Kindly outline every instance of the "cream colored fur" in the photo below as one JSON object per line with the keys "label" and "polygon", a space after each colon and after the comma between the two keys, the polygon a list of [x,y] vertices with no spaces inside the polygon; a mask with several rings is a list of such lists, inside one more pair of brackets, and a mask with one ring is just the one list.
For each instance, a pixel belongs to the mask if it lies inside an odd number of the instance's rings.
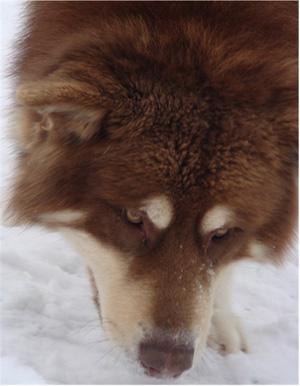
{"label": "cream colored fur", "polygon": [[139,324],[143,324],[146,328],[151,325],[151,315],[150,311],[152,302],[152,298],[151,283],[147,283],[143,281],[132,281],[128,280],[128,265],[125,261],[130,261],[130,256],[120,256],[120,252],[109,246],[105,246],[91,236],[81,231],[66,229],[62,229],[62,232],[70,243],[81,253],[93,275],[97,289],[99,292],[101,312],[104,328],[113,342],[132,356],[135,356],[138,342],[143,338],[143,330]]}
{"label": "cream colored fur", "polygon": [[206,213],[201,223],[203,232],[206,233],[220,229],[225,228],[233,217],[233,213],[227,207],[223,206],[215,206]]}
{"label": "cream colored fur", "polygon": [[150,220],[156,227],[160,229],[164,229],[168,227],[173,217],[173,208],[172,204],[169,199],[165,196],[161,196],[146,200],[140,209],[146,212]]}
{"label": "cream colored fur", "polygon": [[238,317],[232,312],[230,297],[231,299],[231,292],[234,269],[234,264],[230,264],[230,265],[222,269],[217,276],[215,286],[215,293],[213,311],[210,333],[208,341],[208,345],[214,348],[219,348],[220,353],[224,354],[235,353],[239,352],[241,350],[245,352],[249,352],[249,344],[246,339],[242,325]]}
{"label": "cream colored fur", "polygon": [[43,222],[45,224],[50,224],[48,225],[55,224],[55,225],[62,224],[71,225],[76,222],[81,221],[85,219],[86,215],[84,212],[75,210],[64,210],[50,213],[46,213],[38,216],[38,220]]}

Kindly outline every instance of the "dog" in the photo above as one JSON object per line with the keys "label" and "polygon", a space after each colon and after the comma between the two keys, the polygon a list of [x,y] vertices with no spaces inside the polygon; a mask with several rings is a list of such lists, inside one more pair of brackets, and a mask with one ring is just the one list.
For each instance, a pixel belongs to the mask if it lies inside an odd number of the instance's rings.
{"label": "dog", "polygon": [[13,72],[15,83],[15,119],[11,131],[15,139],[18,159],[8,211],[15,224],[36,224],[47,228],[60,230],[82,255],[86,262],[101,323],[110,338],[127,357],[138,363],[147,375],[157,377],[177,377],[192,367],[206,344],[217,347],[223,354],[250,350],[243,329],[230,307],[230,288],[234,266],[243,259],[281,263],[292,236],[297,212],[297,105],[297,2],[46,2],[30,2],[27,6],[27,23],[24,35],[19,41]]}

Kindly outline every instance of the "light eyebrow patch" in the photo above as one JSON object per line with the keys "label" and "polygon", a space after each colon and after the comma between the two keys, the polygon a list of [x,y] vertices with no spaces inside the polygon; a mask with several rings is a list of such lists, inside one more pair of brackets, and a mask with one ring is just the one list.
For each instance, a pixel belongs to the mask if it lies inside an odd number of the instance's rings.
{"label": "light eyebrow patch", "polygon": [[170,200],[166,196],[162,195],[157,197],[146,200],[140,210],[146,212],[149,219],[158,229],[166,229],[170,224],[172,220],[174,211],[173,210],[173,206]]}
{"label": "light eyebrow patch", "polygon": [[61,210],[63,211],[59,211],[50,213],[45,213],[38,216],[38,220],[42,222],[43,223],[54,225],[59,225],[61,224],[70,225],[83,220],[86,218],[86,213],[76,210]]}
{"label": "light eyebrow patch", "polygon": [[249,257],[259,262],[263,262],[268,260],[269,258],[273,256],[273,258],[275,253],[274,249],[272,252],[271,248],[264,244],[258,241],[254,241],[250,244],[248,254],[249,252]]}
{"label": "light eyebrow patch", "polygon": [[231,210],[224,206],[218,205],[208,211],[204,216],[201,222],[201,229],[204,233],[208,233],[219,229],[225,228],[232,219],[233,218],[233,214]]}

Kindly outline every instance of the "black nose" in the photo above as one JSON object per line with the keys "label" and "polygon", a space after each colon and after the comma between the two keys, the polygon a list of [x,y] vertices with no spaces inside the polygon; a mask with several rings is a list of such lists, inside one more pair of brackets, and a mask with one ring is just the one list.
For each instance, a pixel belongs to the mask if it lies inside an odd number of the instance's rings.
{"label": "black nose", "polygon": [[161,377],[176,377],[182,374],[186,370],[192,367],[194,352],[194,348],[188,344],[180,344],[171,340],[160,341],[158,340],[150,340],[140,344],[139,357],[140,363],[146,370],[146,374],[150,376]]}

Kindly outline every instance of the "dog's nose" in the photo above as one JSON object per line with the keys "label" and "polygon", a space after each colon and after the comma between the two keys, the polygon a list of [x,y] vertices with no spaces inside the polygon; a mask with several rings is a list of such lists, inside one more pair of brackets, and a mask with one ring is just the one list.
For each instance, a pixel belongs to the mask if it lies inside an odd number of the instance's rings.
{"label": "dog's nose", "polygon": [[179,344],[171,340],[162,341],[150,340],[151,341],[144,342],[140,344],[139,355],[139,359],[141,364],[146,370],[147,375],[158,377],[176,377],[182,374],[186,370],[192,367],[194,352],[194,348],[188,344]]}

